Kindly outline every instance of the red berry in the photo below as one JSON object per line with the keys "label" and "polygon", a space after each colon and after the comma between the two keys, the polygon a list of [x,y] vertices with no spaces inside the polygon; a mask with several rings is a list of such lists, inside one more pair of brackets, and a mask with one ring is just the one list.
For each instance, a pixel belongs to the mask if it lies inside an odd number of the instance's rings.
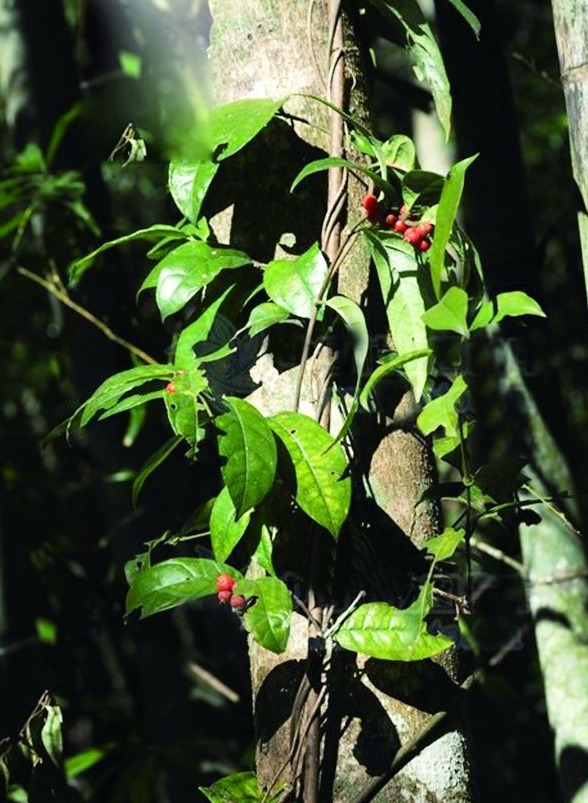
{"label": "red berry", "polygon": [[395,224],[397,221],[397,217],[394,213],[390,213],[386,216],[385,220],[385,224],[388,228],[393,229]]}
{"label": "red berry", "polygon": [[419,250],[422,252],[428,251],[431,246],[431,242],[426,239],[422,239],[418,245]]}
{"label": "red berry", "polygon": [[415,227],[407,228],[403,235],[403,239],[409,243],[416,246],[422,241],[422,237],[416,229]]}
{"label": "red berry", "polygon": [[403,220],[399,218],[395,223],[393,227],[394,231],[400,233],[404,233],[407,229],[408,228],[406,224]]}
{"label": "red berry", "polygon": [[232,591],[228,590],[220,590],[217,595],[218,599],[219,599],[220,603],[224,604],[230,601],[232,605]]}
{"label": "red berry", "polygon": [[175,385],[172,381],[170,381],[165,388],[165,392],[168,393],[173,393],[177,392],[177,389]]}
{"label": "red berry", "polygon": [[235,609],[239,609],[246,606],[246,598],[241,595],[235,595],[231,597],[230,603],[231,607]]}
{"label": "red berry", "polygon": [[232,593],[232,591],[236,583],[235,579],[231,575],[227,573],[221,573],[216,579],[216,585],[217,591],[222,592],[228,591]]}
{"label": "red berry", "polygon": [[402,218],[406,218],[409,214],[409,209],[407,205],[403,204],[400,208],[399,213]]}
{"label": "red berry", "polygon": [[379,207],[379,202],[376,196],[370,193],[365,195],[362,201],[362,205],[368,214],[372,214],[378,211]]}
{"label": "red berry", "polygon": [[424,221],[417,224],[415,228],[423,238],[429,235],[433,229],[433,225],[428,221]]}

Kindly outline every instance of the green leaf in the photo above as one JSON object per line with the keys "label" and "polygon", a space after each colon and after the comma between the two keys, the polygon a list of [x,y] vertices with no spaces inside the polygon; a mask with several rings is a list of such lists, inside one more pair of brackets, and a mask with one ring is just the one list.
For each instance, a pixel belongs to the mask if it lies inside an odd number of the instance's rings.
{"label": "green leaf", "polygon": [[85,426],[101,410],[108,410],[116,405],[125,394],[138,387],[152,380],[170,380],[174,372],[174,368],[170,365],[142,365],[116,374],[103,382],[92,395],[83,406],[83,410],[79,426]]}
{"label": "green leaf", "polygon": [[324,171],[334,167],[343,167],[355,172],[365,175],[380,189],[389,197],[394,196],[395,192],[393,185],[388,182],[377,172],[372,169],[360,164],[352,162],[346,159],[337,157],[328,157],[316,160],[304,166],[294,180],[290,188],[290,192],[293,192],[296,188],[305,178],[318,172]]}
{"label": "green leaf", "polygon": [[[427,329],[423,319],[425,308],[417,274],[418,266],[413,246],[397,236],[380,233],[376,235],[367,229],[365,233],[378,276],[390,331],[396,351],[401,356],[428,349]],[[421,398],[428,377],[428,360],[424,357],[406,363],[405,371],[417,401]]]}
{"label": "green leaf", "polygon": [[416,162],[416,149],[413,141],[407,135],[395,135],[382,144],[382,149],[387,165],[396,169],[407,172],[413,170]]}
{"label": "green leaf", "polygon": [[274,803],[281,795],[277,794],[267,797],[259,787],[255,773],[251,772],[241,772],[222,778],[209,787],[198,787],[210,803],[263,803]]}
{"label": "green leaf", "polygon": [[216,418],[216,426],[225,432],[218,437],[219,453],[228,460],[221,468],[223,478],[236,510],[237,519],[260,503],[272,487],[275,475],[277,462],[277,447],[272,431],[259,411],[246,401],[235,397],[225,398],[230,410]]}
{"label": "green leaf", "polygon": [[216,499],[213,505],[210,518],[210,530],[212,549],[217,560],[222,561],[226,560],[246,532],[250,520],[251,510],[247,511],[237,518],[235,507],[227,487],[224,487]]}
{"label": "green leaf", "polygon": [[132,491],[132,498],[133,506],[136,506],[139,495],[145,482],[148,478],[167,458],[182,441],[181,435],[175,435],[160,447],[157,451],[152,454],[143,466],[133,482]]}
{"label": "green leaf", "polygon": [[289,588],[280,580],[272,576],[255,580],[244,580],[237,583],[236,592],[247,596],[256,596],[257,600],[253,606],[246,611],[244,618],[245,626],[259,644],[266,649],[279,654],[285,650],[288,642],[293,605]]}
{"label": "green leaf", "polygon": [[370,0],[371,4],[385,16],[395,18],[405,30],[408,48],[415,63],[414,70],[418,79],[427,83],[432,92],[438,117],[448,139],[451,126],[451,91],[441,54],[430,27],[416,0]]}
{"label": "green leaf", "polygon": [[180,229],[173,226],[161,224],[156,224],[145,229],[138,230],[132,233],[104,243],[98,248],[84,257],[71,263],[68,269],[69,282],[71,286],[75,286],[89,267],[95,258],[100,254],[114,247],[138,240],[157,241],[165,237],[175,239],[186,239],[186,234]]}
{"label": "green leaf", "polygon": [[465,529],[456,530],[451,527],[446,527],[440,535],[428,540],[425,544],[427,550],[435,559],[435,561],[445,561],[452,557],[458,547],[465,537]]}
{"label": "green leaf", "polygon": [[481,27],[478,17],[460,0],[448,0],[461,15],[473,31],[477,39],[479,39]]}
{"label": "green leaf", "polygon": [[444,184],[437,212],[435,230],[429,255],[433,287],[437,298],[440,298],[441,286],[441,279],[445,262],[445,251],[451,235],[463,191],[466,170],[477,157],[477,153],[455,164],[449,172]]}
{"label": "green leaf", "polygon": [[174,384],[177,390],[173,393],[165,393],[164,398],[170,424],[174,433],[185,438],[192,448],[189,454],[190,458],[195,455],[197,445],[204,436],[205,432],[200,425],[200,415],[206,408],[200,397],[202,393],[208,389],[208,382],[203,371],[193,366],[184,372],[174,375]]}
{"label": "green leaf", "polygon": [[48,170],[52,165],[56,154],[67,131],[71,125],[79,116],[81,112],[81,103],[78,102],[73,105],[63,114],[62,114],[54,125],[50,140],[46,150],[45,159]]}
{"label": "green leaf", "polygon": [[469,339],[469,332],[467,324],[468,295],[461,287],[451,286],[437,304],[427,310],[423,316],[423,320],[430,329],[441,331],[453,331]]}
{"label": "green leaf", "polygon": [[316,522],[327,529],[336,539],[349,511],[351,496],[351,479],[347,476],[348,466],[346,456],[340,444],[335,442],[331,435],[314,420],[302,414],[285,412],[274,415],[267,419],[268,424],[283,443],[292,461],[296,478],[296,489],[295,498],[300,507]]}
{"label": "green leaf", "polygon": [[201,558],[174,558],[143,569],[133,577],[126,599],[126,609],[128,614],[141,607],[141,619],[191,600],[214,594],[216,590],[215,580],[220,573],[228,573],[238,581],[243,575],[231,567],[213,560]]}
{"label": "green leaf", "polygon": [[258,134],[268,123],[285,102],[286,97],[279,100],[247,98],[235,101],[213,109],[210,114],[209,127],[209,135],[216,158],[220,161],[228,158],[236,153]]}
{"label": "green leaf", "polygon": [[306,318],[310,318],[324,286],[328,271],[328,266],[319,246],[315,243],[303,254],[294,259],[281,259],[270,262],[265,269],[263,280],[265,289],[271,300],[292,314]]}
{"label": "green leaf", "polygon": [[67,780],[69,781],[75,778],[101,761],[107,755],[106,751],[100,748],[90,748],[65,759],[64,766]]}
{"label": "green leaf", "polygon": [[413,170],[405,175],[402,181],[402,194],[403,200],[410,209],[417,203],[422,206],[431,206],[435,204],[439,201],[444,185],[443,177],[436,173],[420,170]]}
{"label": "green leaf", "polygon": [[41,731],[41,741],[51,760],[56,767],[61,767],[63,747],[62,736],[62,714],[58,705],[45,705],[45,719]]}
{"label": "green leaf", "polygon": [[360,393],[359,400],[360,405],[366,410],[370,410],[369,398],[378,383],[388,375],[398,370],[410,361],[424,357],[428,357],[431,353],[431,349],[425,349],[407,353],[401,356],[396,356],[377,367],[371,374]]}
{"label": "green leaf", "polygon": [[432,590],[428,583],[422,590],[417,599],[409,608],[399,609],[385,603],[369,603],[361,606],[346,619],[333,637],[343,648],[383,660],[414,661],[429,658],[453,646],[453,641],[442,634],[434,635],[429,633],[424,618],[432,608]]}
{"label": "green leaf", "polygon": [[183,308],[201,289],[207,285],[224,269],[236,268],[251,263],[250,259],[245,253],[225,248],[211,246],[204,242],[190,241],[183,244],[165,256],[152,270],[141,285],[139,292],[152,287],[156,287],[156,302],[163,319]]}
{"label": "green leaf", "polygon": [[174,364],[181,369],[189,369],[204,360],[196,358],[194,348],[197,344],[205,342],[208,338],[213,327],[218,311],[229,294],[234,289],[235,285],[230,285],[214,302],[210,303],[199,317],[181,331],[176,344],[174,356]]}
{"label": "green leaf", "polygon": [[459,418],[456,409],[456,404],[467,389],[466,381],[462,375],[458,375],[447,392],[442,396],[427,403],[420,413],[417,419],[417,425],[424,435],[428,435],[439,427],[444,427],[447,436],[458,436],[458,426]]}
{"label": "green leaf", "polygon": [[286,310],[273,302],[262,302],[251,311],[247,324],[251,338],[264,331],[268,328],[287,319],[290,313]]}
{"label": "green leaf", "polygon": [[201,207],[207,192],[218,170],[218,163],[207,161],[188,162],[184,161],[176,161],[170,163],[168,178],[168,185],[173,199],[180,212],[191,222],[196,223],[199,216]]}
{"label": "green leaf", "polygon": [[487,326],[491,323],[498,323],[506,317],[514,317],[528,315],[546,317],[540,305],[532,298],[522,291],[512,291],[499,294],[496,299],[485,302],[478,311],[470,326],[471,331]]}
{"label": "green leaf", "polygon": [[273,543],[269,528],[265,524],[261,524],[259,541],[251,559],[264,569],[270,575],[275,576],[276,572],[273,566]]}
{"label": "green leaf", "polygon": [[162,399],[162,389],[144,393],[140,393],[127,396],[98,416],[98,420],[103,420],[121,412],[130,411],[144,405],[150,401]]}
{"label": "green leaf", "polygon": [[352,300],[339,294],[327,300],[326,305],[337,312],[342,319],[346,329],[351,338],[357,377],[356,388],[353,396],[357,396],[369,347],[369,336],[364,315],[360,307]]}

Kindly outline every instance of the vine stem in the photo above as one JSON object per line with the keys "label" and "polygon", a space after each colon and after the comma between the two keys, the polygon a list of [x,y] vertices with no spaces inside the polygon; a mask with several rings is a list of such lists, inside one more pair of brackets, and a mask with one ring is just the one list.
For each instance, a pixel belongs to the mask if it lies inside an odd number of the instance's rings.
{"label": "vine stem", "polygon": [[95,316],[88,310],[75,302],[69,295],[64,287],[60,287],[55,281],[48,280],[32,272],[19,265],[17,272],[41,286],[54,297],[66,306],[88,321],[103,333],[107,338],[121,346],[144,362],[155,365],[159,362],[141,349],[118,335],[103,322]]}

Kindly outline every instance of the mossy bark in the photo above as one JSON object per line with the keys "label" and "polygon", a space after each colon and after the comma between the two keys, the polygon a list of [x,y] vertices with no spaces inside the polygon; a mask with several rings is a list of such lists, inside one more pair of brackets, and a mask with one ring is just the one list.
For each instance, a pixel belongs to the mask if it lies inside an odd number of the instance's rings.
{"label": "mossy bark", "polygon": [[[394,665],[336,652],[326,679],[328,691],[322,746],[320,800],[349,803],[374,775],[384,774],[400,745],[410,739],[430,714],[447,704],[446,692],[455,688],[448,674],[449,668],[428,662]],[[307,181],[293,197],[288,194],[289,182],[306,161],[329,152],[329,111],[315,101],[296,97],[286,103],[286,110],[308,121],[289,128],[274,123],[245,153],[225,182],[231,186],[231,213],[217,203],[213,223],[217,236],[267,260],[273,257],[272,245],[294,235],[295,254],[319,238],[326,202],[326,180]],[[213,102],[221,103],[244,97],[286,97],[300,92],[325,96],[324,76],[328,73],[327,45],[329,24],[325,3],[298,0],[210,0],[213,19],[210,56]],[[436,508],[416,504],[435,474],[429,453],[424,443],[410,431],[415,406],[407,394],[389,420],[360,439],[366,448],[359,458],[369,469],[370,480],[385,525],[419,544],[438,530]],[[305,620],[295,614],[295,627],[287,652],[277,659],[252,643],[250,649],[258,745],[257,758],[259,779],[266,786],[287,762],[289,731],[287,704],[293,704],[306,659],[309,639]],[[469,762],[464,734],[453,730],[425,750],[376,799],[450,803],[472,801]],[[249,398],[265,412],[291,408],[299,353],[292,354],[290,361],[278,357],[285,344],[282,339],[262,374],[262,387]],[[338,273],[339,289],[362,304],[367,314],[384,319],[374,299],[367,254],[358,246]],[[354,115],[368,119],[362,86],[361,55],[353,38],[349,21],[345,16],[348,103]],[[432,671],[446,683],[436,696],[433,692],[425,709],[419,704],[414,682],[421,689]],[[348,189],[347,208],[356,220],[365,186],[353,179]],[[316,399],[310,378],[303,388],[301,411],[313,415]],[[281,781],[291,782],[285,769]]]}

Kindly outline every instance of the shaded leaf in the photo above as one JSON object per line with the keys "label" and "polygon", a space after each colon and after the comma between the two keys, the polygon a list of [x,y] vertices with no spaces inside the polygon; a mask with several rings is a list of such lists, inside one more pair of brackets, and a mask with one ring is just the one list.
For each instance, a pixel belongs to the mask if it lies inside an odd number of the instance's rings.
{"label": "shaded leaf", "polygon": [[462,0],[448,0],[461,15],[471,28],[477,38],[479,39],[481,27],[479,19],[468,7]]}
{"label": "shaded leaf", "polygon": [[342,319],[346,329],[351,338],[357,378],[354,396],[357,396],[369,347],[369,336],[364,315],[358,304],[345,296],[337,295],[327,300],[326,305],[337,312]]}
{"label": "shaded leaf", "polygon": [[421,350],[407,353],[401,356],[395,356],[376,368],[372,373],[362,389],[359,398],[359,402],[362,407],[369,411],[369,399],[371,394],[379,382],[391,373],[397,371],[407,363],[413,360],[423,357],[428,357],[431,353],[430,349]]}
{"label": "shaded leaf", "polygon": [[337,157],[328,157],[316,160],[305,165],[294,180],[290,188],[290,192],[293,192],[302,181],[311,175],[335,167],[342,167],[367,176],[371,181],[389,197],[395,194],[394,187],[376,171],[361,164],[352,162],[346,159]]}
{"label": "shaded leaf", "polygon": [[207,305],[205,310],[199,317],[180,332],[176,345],[174,355],[174,365],[181,369],[189,369],[204,360],[197,358],[194,352],[194,347],[207,340],[212,329],[218,312],[222,304],[236,285],[230,285],[215,301]]}
{"label": "shaded leaf", "polygon": [[165,443],[155,452],[150,456],[141,469],[134,480],[132,488],[132,498],[133,506],[136,506],[139,495],[145,482],[148,478],[167,458],[182,441],[182,436],[176,435]]}

